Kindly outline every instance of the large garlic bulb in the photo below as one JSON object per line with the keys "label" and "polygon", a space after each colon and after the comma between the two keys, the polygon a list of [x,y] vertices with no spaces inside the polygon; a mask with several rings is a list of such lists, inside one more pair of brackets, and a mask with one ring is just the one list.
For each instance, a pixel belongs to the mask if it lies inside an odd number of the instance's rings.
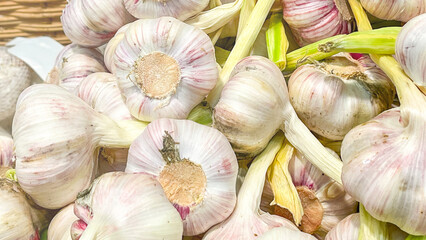
{"label": "large garlic bulb", "polygon": [[3,167],[12,167],[13,165],[13,140],[9,133],[4,130],[4,129],[0,127],[0,168]]}
{"label": "large garlic bulb", "polygon": [[189,113],[209,92],[215,86],[218,76],[218,71],[215,58],[213,45],[208,36],[200,30],[170,17],[162,17],[155,19],[143,19],[130,24],[125,32],[124,37],[115,50],[114,63],[116,67],[116,75],[119,80],[119,85],[131,114],[138,119],[148,121],[163,117],[178,118],[186,118]]}
{"label": "large garlic bulb", "polygon": [[88,47],[98,47],[108,42],[119,28],[129,22],[134,21],[134,19],[125,9],[123,1],[117,0],[104,0],[100,2],[91,0],[71,0],[67,5],[63,11],[61,19],[64,32],[69,39],[74,43]]}
{"label": "large garlic bulb", "polygon": [[180,240],[182,236],[183,227],[181,218],[176,210],[168,200],[160,184],[154,177],[147,174],[132,174],[119,172],[105,174],[95,180],[90,188],[80,193],[78,198],[75,203],[75,207],[74,212],[80,219],[73,224],[71,231],[73,239],[85,240],[102,239],[106,240],[125,239]]}
{"label": "large garlic bulb", "polygon": [[323,172],[340,183],[341,168],[342,164],[340,160],[327,151],[300,120],[290,103],[285,79],[278,67],[271,61],[263,57],[251,56],[240,61],[236,66],[231,74],[230,79],[223,88],[220,99],[214,110],[214,127],[223,133],[231,143],[235,152],[242,157],[249,157],[254,156],[264,149],[271,138],[279,129],[283,130],[289,142],[305,156],[311,162]]}
{"label": "large garlic bulb", "polygon": [[[395,47],[395,52],[396,58],[405,72],[423,92],[426,95],[426,33],[426,13],[421,15],[414,18],[404,25],[397,39]],[[426,1],[424,1],[425,7],[426,12]]]}
{"label": "large garlic bulb", "polygon": [[282,0],[283,8],[283,18],[289,25],[298,44],[302,46],[339,34],[346,34],[351,32],[352,28],[350,20],[351,16],[350,11],[345,0]]}
{"label": "large garlic bulb", "polygon": [[315,240],[317,239],[313,236],[303,232],[293,230],[286,227],[276,227],[278,228],[273,228],[262,235],[258,238],[256,239],[261,240],[310,240]]}
{"label": "large garlic bulb", "polygon": [[92,73],[97,72],[102,72],[107,71],[103,62],[103,57],[101,53],[95,49],[91,48],[83,47],[76,44],[70,44],[61,51],[57,57],[54,68],[50,72],[46,81],[46,82],[58,85],[65,88],[69,91],[73,92],[83,79]]}
{"label": "large garlic bulb", "polygon": [[0,108],[0,122],[9,118],[13,116],[15,109],[16,103],[19,95],[24,89],[30,85],[31,81],[31,76],[30,69],[23,61],[16,57],[8,53],[6,47],[0,47],[0,97],[1,101]]}
{"label": "large garlic bulb", "polygon": [[192,16],[200,12],[208,6],[209,0],[202,0],[198,1],[192,0],[181,0],[177,1],[161,0],[160,1],[154,0],[146,0],[142,1],[138,0],[124,0],[125,7],[134,17],[141,18],[157,18],[165,16],[170,16],[178,19],[183,21]]}
{"label": "large garlic bulb", "polygon": [[426,0],[365,0],[360,0],[363,7],[371,14],[376,17],[387,20],[396,20],[404,22],[407,22],[414,17],[426,12]]}
{"label": "large garlic bulb", "polygon": [[48,240],[72,240],[71,235],[71,227],[74,222],[79,219],[74,213],[74,204],[71,204],[66,207],[60,210],[55,216],[52,220],[49,225],[48,232]]}
{"label": "large garlic bulb", "polygon": [[16,113],[14,119],[12,133],[14,139],[16,158],[16,174],[23,189],[42,207],[53,209],[62,207],[75,200],[77,193],[88,186],[93,178],[96,171],[98,147],[128,147],[134,139],[144,128],[146,124],[120,124],[97,112],[80,99],[59,86],[48,84],[37,84],[28,88],[21,94],[17,104]]}
{"label": "large garlic bulb", "polygon": [[238,165],[236,157],[227,139],[218,130],[186,120],[158,119],[150,123],[142,134],[134,141],[130,147],[126,172],[147,173],[156,176],[163,188],[168,198],[180,213],[184,226],[184,235],[190,236],[199,234],[204,232],[212,226],[226,219],[233,211],[236,200],[235,190]]}
{"label": "large garlic bulb", "polygon": [[293,72],[288,83],[290,101],[298,116],[309,129],[318,134],[328,139],[335,140],[342,140],[348,131],[360,124],[369,120],[390,107],[394,99],[395,91],[391,81],[382,70],[381,71],[367,55],[355,60],[348,54],[346,55],[335,56],[319,63],[303,65]]}

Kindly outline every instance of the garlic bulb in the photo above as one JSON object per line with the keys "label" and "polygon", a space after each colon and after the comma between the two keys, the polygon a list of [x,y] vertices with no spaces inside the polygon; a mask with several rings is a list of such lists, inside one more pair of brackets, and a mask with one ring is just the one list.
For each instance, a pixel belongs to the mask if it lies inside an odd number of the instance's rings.
{"label": "garlic bulb", "polygon": [[83,47],[76,44],[70,44],[61,51],[57,57],[54,68],[50,72],[46,81],[46,82],[58,85],[63,87],[69,91],[73,92],[82,80],[90,74],[96,72],[102,72],[106,71],[103,61],[103,57],[101,53],[95,49]]}
{"label": "garlic bulb", "polygon": [[24,239],[35,240],[39,239],[39,231],[48,225],[50,215],[47,211],[42,209],[31,202],[31,201],[25,194],[16,182],[13,182],[8,179],[0,178],[0,239],[5,240],[11,240]]}
{"label": "garlic bulb", "polygon": [[186,120],[159,119],[150,123],[145,130],[130,146],[126,172],[145,173],[152,174],[158,179],[168,198],[179,212],[182,218],[184,226],[184,235],[193,236],[204,232],[212,226],[226,219],[232,212],[235,206],[236,196],[235,190],[238,165],[236,157],[227,139],[218,130]]}
{"label": "garlic bulb", "polygon": [[329,58],[320,63],[310,64],[304,65],[296,69],[291,76],[288,83],[290,101],[298,116],[309,129],[318,134],[328,139],[335,140],[342,140],[348,131],[360,124],[369,120],[390,107],[394,99],[395,91],[392,83],[385,73],[376,66],[369,57],[365,55],[355,61],[349,54],[345,54]]}
{"label": "garlic bulb", "polygon": [[208,36],[200,30],[170,17],[163,17],[155,19],[143,19],[130,24],[124,34],[123,40],[118,45],[114,57],[114,63],[116,67],[116,75],[119,80],[119,86],[125,99],[126,104],[133,116],[144,121],[151,121],[160,117],[181,118],[186,118],[189,113],[209,92],[215,86],[218,76],[218,71],[214,54],[214,48]]}
{"label": "garlic bulb", "polygon": [[0,121],[5,120],[13,116],[15,109],[16,103],[20,93],[27,87],[31,84],[31,74],[30,69],[23,61],[16,57],[8,53],[6,47],[0,47],[0,97],[1,101],[0,108]]}
{"label": "garlic bulb", "polygon": [[108,240],[119,239],[157,239],[180,240],[182,237],[183,226],[179,214],[174,207],[170,204],[159,183],[154,177],[147,174],[131,174],[119,172],[105,174],[95,180],[90,188],[80,193],[78,198],[75,203],[74,213],[81,219],[73,223],[71,231],[73,239],[85,240],[100,239]]}
{"label": "garlic bulb", "polygon": [[97,147],[113,147],[122,148],[127,147],[143,130],[146,124],[127,121],[115,122],[106,116],[98,113],[80,99],[59,86],[48,84],[37,84],[28,88],[21,94],[17,104],[16,112],[13,124],[12,135],[14,140],[16,157],[16,173],[21,186],[35,201],[40,206],[51,209],[60,208],[75,200],[77,193],[88,186],[93,178],[96,171]]}
{"label": "garlic bulb", "polygon": [[[395,52],[396,58],[405,72],[423,92],[426,95],[426,56],[425,58],[426,50],[426,31],[425,33],[426,25],[426,13],[421,15],[414,18],[404,25],[397,39],[395,46]],[[424,1],[425,7],[426,12],[426,1]]]}
{"label": "garlic bulb", "polygon": [[203,240],[224,239],[241,239],[248,240],[255,239],[271,229],[277,227],[285,227],[294,231],[299,231],[293,223],[286,219],[276,215],[271,215],[260,210],[259,206],[267,169],[272,162],[282,143],[284,138],[283,133],[278,133],[271,141],[265,149],[252,163],[245,178],[238,195],[236,207],[229,218],[212,228],[204,235]]}
{"label": "garlic bulb", "polygon": [[342,0],[282,0],[283,8],[283,17],[290,27],[297,42],[301,47],[311,43],[339,34],[346,34],[352,32],[351,14],[348,8],[346,1]]}
{"label": "garlic bulb", "polygon": [[202,1],[188,0],[173,1],[163,0],[159,1],[153,0],[146,0],[142,1],[136,0],[124,0],[124,4],[129,13],[135,17],[141,19],[153,18],[157,18],[165,16],[170,16],[183,21],[192,16],[200,12],[208,6],[210,0],[200,0]]}
{"label": "garlic bulb", "polygon": [[399,20],[397,21],[407,22],[414,17],[426,12],[426,0],[414,0],[416,1],[408,0],[360,0],[363,7],[371,14],[376,17],[387,20]]}
{"label": "garlic bulb", "polygon": [[9,167],[13,166],[13,140],[9,133],[0,127],[0,168],[3,167]]}
{"label": "garlic bulb", "polygon": [[261,240],[311,240],[317,240],[314,236],[298,231],[293,230],[285,227],[276,227],[278,228],[273,228],[262,235],[258,238],[256,239]]}
{"label": "garlic bulb", "polygon": [[126,24],[119,29],[111,40],[107,43],[104,54],[104,59],[105,65],[110,72],[114,74],[116,68],[114,64],[113,59],[115,52],[116,49],[118,45],[122,40],[124,38],[124,34],[130,24]]}
{"label": "garlic bulb", "polygon": [[360,215],[359,213],[355,213],[348,216],[341,221],[330,231],[328,233],[325,239],[326,240],[356,240],[358,239],[360,223]]}
{"label": "garlic bulb", "polygon": [[49,225],[48,232],[48,239],[51,240],[72,240],[70,230],[73,223],[74,222],[79,219],[74,213],[74,204],[70,204],[64,208],[59,211],[52,220]]}
{"label": "garlic bulb", "polygon": [[61,18],[64,32],[71,41],[82,46],[91,47],[98,47],[108,42],[119,28],[127,23],[136,20],[126,11],[123,1],[111,0],[105,0],[101,2],[86,0],[72,0],[74,1],[69,1],[63,11]]}
{"label": "garlic bulb", "polygon": [[282,74],[278,67],[272,62],[264,57],[254,56],[250,56],[240,61],[236,66],[231,74],[230,79],[223,88],[220,99],[214,110],[214,122],[213,126],[223,133],[231,143],[235,152],[242,157],[247,157],[254,156],[264,149],[271,138],[279,129],[283,130],[289,142],[304,155],[311,162],[323,172],[338,182],[340,182],[341,168],[342,164],[340,160],[328,152],[312,134],[308,129],[298,118],[289,100],[286,83]]}

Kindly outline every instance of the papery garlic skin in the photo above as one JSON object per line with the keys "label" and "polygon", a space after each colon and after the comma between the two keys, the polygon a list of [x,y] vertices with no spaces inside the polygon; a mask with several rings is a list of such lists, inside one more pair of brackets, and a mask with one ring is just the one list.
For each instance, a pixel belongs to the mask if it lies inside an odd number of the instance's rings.
{"label": "papery garlic skin", "polygon": [[54,68],[50,72],[46,81],[46,82],[61,86],[68,90],[68,91],[73,92],[77,87],[83,79],[92,73],[99,72],[103,72],[107,71],[105,66],[103,62],[103,57],[101,53],[95,49],[91,48],[83,47],[76,44],[71,44],[62,49],[62,50],[57,57]]}
{"label": "papery garlic skin", "polygon": [[[282,0],[283,8],[283,18],[289,25],[298,44],[302,46],[339,34],[346,34],[352,32],[352,23],[349,21],[351,17],[346,5],[346,1],[322,0]],[[338,1],[339,5],[336,4]]]}
{"label": "papery garlic skin", "polygon": [[[75,204],[75,212],[80,219],[73,224],[71,231],[72,235],[72,239],[87,240],[98,239],[156,239],[181,240],[183,228],[181,219],[179,214],[166,197],[159,182],[153,176],[146,174],[133,174],[118,172],[105,174],[95,180],[90,188],[81,193]],[[80,236],[80,229],[83,230]]]}
{"label": "papery garlic skin", "polygon": [[[236,200],[235,188],[238,169],[237,159],[227,139],[218,130],[186,120],[159,119],[150,123],[145,130],[132,144],[130,148],[126,172],[147,173],[156,176],[162,185],[168,198],[178,210],[183,220],[185,236],[193,236],[204,232],[214,225],[226,219],[233,211]],[[174,141],[178,149],[177,156],[178,160],[171,159],[166,161],[161,154],[171,147],[168,141]],[[171,140],[166,134],[170,134]],[[180,177],[175,177],[174,173]]]}
{"label": "papery garlic skin", "polygon": [[79,219],[74,213],[74,204],[71,204],[66,207],[60,210],[55,216],[52,220],[49,225],[48,232],[48,240],[72,240],[70,230],[73,223],[74,222]]}
{"label": "papery garlic skin", "polygon": [[116,68],[114,64],[113,59],[115,52],[116,49],[118,45],[122,40],[124,38],[124,34],[130,24],[126,24],[119,29],[111,40],[107,43],[104,54],[104,59],[105,65],[109,71],[110,72],[114,74]]}
{"label": "papery garlic skin", "polygon": [[317,239],[313,236],[303,232],[293,230],[286,227],[276,227],[278,228],[273,228],[260,236],[260,237],[256,239],[261,240],[285,240],[289,239],[294,240],[315,240]]}
{"label": "papery garlic skin", "polygon": [[414,0],[416,1],[410,0],[360,0],[363,7],[371,14],[376,17],[387,20],[395,20],[404,22],[408,22],[411,19],[421,14],[426,13],[426,0]]}
{"label": "papery garlic skin", "polygon": [[338,223],[334,228],[329,231],[325,238],[325,240],[356,240],[358,239],[360,224],[360,215],[359,213],[355,213],[348,216]]}
{"label": "papery garlic skin", "polygon": [[214,47],[208,36],[200,30],[170,17],[162,17],[155,19],[141,19],[129,25],[124,37],[115,50],[114,63],[116,67],[116,75],[119,80],[119,85],[127,106],[134,117],[140,120],[149,121],[164,117],[185,119],[189,113],[209,92],[215,86],[218,76],[218,71],[214,54]]}
{"label": "papery garlic skin", "polygon": [[112,38],[117,30],[125,24],[135,20],[126,10],[122,1],[112,0],[105,0],[101,2],[86,0],[75,0],[69,1],[63,12],[61,19],[64,32],[71,41],[82,46],[91,47],[98,47],[108,42],[108,40]]}
{"label": "papery garlic skin", "polygon": [[335,140],[342,140],[348,131],[358,125],[371,119],[383,111],[390,108],[395,94],[394,88],[390,80],[383,71],[379,69],[369,57],[365,55],[355,61],[348,53],[347,55],[334,56],[320,63],[303,65],[295,70],[292,74],[288,82],[289,94],[290,100],[298,116],[310,130],[328,139]]}
{"label": "papery garlic skin", "polygon": [[[426,13],[421,15],[416,17],[407,22],[403,27],[396,41],[395,46],[395,55],[397,60],[406,73],[423,92],[426,95],[426,34],[425,30],[426,28]],[[425,13],[426,11],[426,1],[424,1],[425,9]],[[416,0],[411,2],[417,2]]]}
{"label": "papery garlic skin", "polygon": [[142,1],[138,0],[123,0],[124,4],[129,13],[135,17],[141,19],[148,19],[157,18],[165,16],[170,16],[183,21],[192,16],[200,12],[207,7],[209,0],[194,1],[196,0],[185,0],[175,1],[163,0],[159,1],[155,0],[146,0]]}
{"label": "papery garlic skin", "polygon": [[381,221],[395,224],[404,231],[413,235],[426,235],[426,226],[425,216],[426,210],[426,189],[425,185],[426,179],[424,172],[426,165],[426,150],[425,146],[426,136],[426,118],[423,112],[412,110],[410,120],[407,126],[402,120],[400,109],[394,108],[384,112],[367,122],[352,129],[345,137],[342,143],[342,159],[344,163],[342,178],[346,191],[358,201],[364,205],[366,210],[375,218]]}
{"label": "papery garlic skin", "polygon": [[0,168],[3,167],[12,167],[13,165],[13,140],[10,134],[0,127]]}

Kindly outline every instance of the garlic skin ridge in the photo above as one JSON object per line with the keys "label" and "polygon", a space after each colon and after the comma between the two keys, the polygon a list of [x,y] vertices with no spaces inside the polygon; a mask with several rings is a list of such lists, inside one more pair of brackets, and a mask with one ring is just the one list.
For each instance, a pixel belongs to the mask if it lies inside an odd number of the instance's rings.
{"label": "garlic skin ridge", "polygon": [[218,71],[214,53],[214,47],[209,37],[203,31],[170,17],[162,17],[155,19],[141,19],[129,25],[115,51],[114,60],[119,86],[127,106],[134,117],[143,121],[150,121],[164,117],[184,119],[189,113],[209,92],[215,86],[218,76]]}
{"label": "garlic skin ridge", "polygon": [[13,140],[10,134],[0,127],[0,168],[5,167],[12,167],[14,163],[13,160],[13,149],[14,145],[13,144]]}
{"label": "garlic skin ridge", "polygon": [[[396,59],[406,73],[420,89],[426,95],[426,56],[425,58],[426,50],[426,35],[425,31],[426,27],[426,13],[416,17],[407,22],[403,27],[396,41],[395,46],[395,53]],[[424,1],[425,8],[425,12],[426,12],[426,1]]]}
{"label": "garlic skin ridge", "polygon": [[120,172],[114,172],[112,173],[107,173],[96,179],[89,188],[79,194],[79,196],[75,203],[74,212],[80,219],[73,224],[71,229],[72,239],[86,240],[99,239],[109,240],[118,239],[161,239],[178,240],[182,239],[183,226],[179,214],[166,197],[159,182],[152,176],[148,174],[132,174]]}
{"label": "garlic skin ridge", "polygon": [[307,127],[312,131],[330,140],[342,140],[348,131],[358,125],[371,119],[383,111],[390,108],[395,94],[395,90],[390,80],[383,71],[379,69],[369,57],[365,55],[356,60],[348,54],[332,57],[320,63],[303,65],[296,69],[292,74],[288,83],[290,101],[298,116]]}
{"label": "garlic skin ridge", "polygon": [[[183,220],[184,236],[193,236],[204,232],[214,225],[226,219],[233,211],[236,200],[235,190],[238,167],[236,156],[226,138],[218,130],[187,120],[159,119],[150,123],[145,130],[130,146],[126,172],[135,173],[147,173],[156,177],[163,187],[166,195],[179,212]],[[168,152],[173,152],[172,156],[167,155]]]}
{"label": "garlic skin ridge", "polygon": [[360,0],[361,3],[365,10],[366,10],[372,15],[381,19],[390,20],[395,20],[404,22],[408,22],[411,19],[421,14],[426,13],[426,0],[414,0],[416,1],[408,0]]}
{"label": "garlic skin ridge", "polygon": [[79,219],[74,213],[74,204],[70,204],[59,211],[51,221],[49,225],[48,232],[48,239],[51,240],[72,240],[70,230],[73,223],[74,222]]}

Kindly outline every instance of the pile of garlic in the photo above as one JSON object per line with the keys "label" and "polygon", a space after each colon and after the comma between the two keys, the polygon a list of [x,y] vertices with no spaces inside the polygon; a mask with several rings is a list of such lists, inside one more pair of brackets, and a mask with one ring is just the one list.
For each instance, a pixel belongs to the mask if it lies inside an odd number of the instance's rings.
{"label": "pile of garlic", "polygon": [[[61,50],[45,83],[31,86],[27,80],[31,70],[0,47],[0,100],[6,104],[0,108],[0,139],[0,237],[5,240],[26,239],[39,240],[45,228],[48,240],[137,239],[204,240],[263,239],[414,239],[426,237],[426,149],[425,42],[426,4],[424,0],[409,4],[399,1],[387,5],[377,1],[359,0],[270,0],[202,1],[106,0],[101,3],[91,0],[73,0],[68,2],[61,18],[65,34],[74,42]],[[393,27],[372,30],[363,7],[375,17],[390,19],[389,14],[396,14],[395,19],[408,22],[403,28]]]}

